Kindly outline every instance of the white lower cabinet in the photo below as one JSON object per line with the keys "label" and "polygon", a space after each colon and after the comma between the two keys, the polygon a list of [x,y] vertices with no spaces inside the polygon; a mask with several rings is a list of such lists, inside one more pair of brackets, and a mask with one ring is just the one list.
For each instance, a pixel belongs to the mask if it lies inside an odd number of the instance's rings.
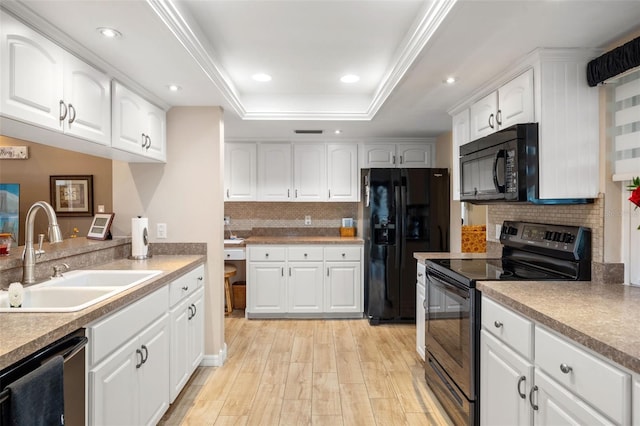
{"label": "white lower cabinet", "polygon": [[425,318],[426,314],[425,301],[425,285],[418,280],[416,290],[416,350],[423,361],[426,359],[425,352]]}
{"label": "white lower cabinet", "polygon": [[171,298],[170,320],[171,326],[171,339],[170,390],[170,402],[174,401],[204,356],[204,307],[203,303],[204,289],[202,285],[204,273],[203,267],[199,267],[170,284]]}
{"label": "white lower cabinet", "polygon": [[121,309],[88,325],[87,332],[89,339],[87,354],[88,384],[88,425],[156,425],[200,362],[204,354],[204,266],[199,266],[165,286]]}
{"label": "white lower cabinet", "polygon": [[[148,296],[149,300],[143,299],[89,327],[89,350],[92,355],[100,355],[93,350],[93,340],[102,339],[113,336],[112,352],[97,364],[89,366],[89,423],[93,425],[134,424],[145,425],[157,423],[169,406],[169,326],[169,317],[167,313],[168,293],[165,287]],[[145,326],[123,342],[117,337],[123,329],[123,325],[138,323],[137,319],[144,316],[153,317]],[[155,308],[158,301],[164,301],[164,306],[159,317]]]}
{"label": "white lower cabinet", "polygon": [[563,337],[483,296],[482,310],[480,393],[480,416],[482,425],[626,425],[631,423],[631,375],[618,366]]}
{"label": "white lower cabinet", "polygon": [[335,245],[330,247],[319,245],[308,246],[294,245],[289,246],[251,245],[247,248],[247,266],[248,272],[246,317],[273,316],[294,316],[298,314],[305,316],[344,315],[351,317],[362,314],[363,307],[361,263],[362,259],[362,246]]}
{"label": "white lower cabinet", "polygon": [[632,394],[633,396],[633,405],[632,409],[633,417],[633,426],[640,426],[640,374],[634,374]]}

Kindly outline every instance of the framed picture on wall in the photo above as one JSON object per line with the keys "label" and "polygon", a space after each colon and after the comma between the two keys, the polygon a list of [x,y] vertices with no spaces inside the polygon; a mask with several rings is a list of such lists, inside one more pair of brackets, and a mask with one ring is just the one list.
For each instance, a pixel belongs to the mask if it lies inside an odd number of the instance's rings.
{"label": "framed picture on wall", "polygon": [[0,183],[0,234],[11,234],[14,245],[18,246],[19,236],[19,229],[20,185],[16,183]]}
{"label": "framed picture on wall", "polygon": [[93,216],[93,175],[71,175],[69,176],[50,176],[50,200],[55,212],[59,216]]}

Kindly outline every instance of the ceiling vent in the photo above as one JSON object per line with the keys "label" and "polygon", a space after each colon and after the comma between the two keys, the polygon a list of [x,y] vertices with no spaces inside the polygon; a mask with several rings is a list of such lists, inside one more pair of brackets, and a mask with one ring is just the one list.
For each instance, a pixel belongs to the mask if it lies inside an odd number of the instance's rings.
{"label": "ceiling vent", "polygon": [[323,134],[323,130],[294,130],[294,133],[299,134]]}

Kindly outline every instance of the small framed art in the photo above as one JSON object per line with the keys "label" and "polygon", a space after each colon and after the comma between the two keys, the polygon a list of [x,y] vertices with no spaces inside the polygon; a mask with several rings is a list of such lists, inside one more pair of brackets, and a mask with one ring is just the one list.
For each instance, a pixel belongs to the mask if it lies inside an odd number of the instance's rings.
{"label": "small framed art", "polygon": [[93,216],[93,175],[76,175],[74,176],[50,176],[50,193],[51,203],[57,216]]}
{"label": "small framed art", "polygon": [[115,213],[97,213],[94,217],[87,236],[88,239],[102,240],[111,239],[110,229]]}

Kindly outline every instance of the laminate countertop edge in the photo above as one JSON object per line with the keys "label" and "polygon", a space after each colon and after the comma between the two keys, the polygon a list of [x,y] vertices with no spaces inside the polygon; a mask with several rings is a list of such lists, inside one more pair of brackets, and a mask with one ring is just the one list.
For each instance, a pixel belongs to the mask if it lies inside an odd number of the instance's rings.
{"label": "laminate countertop edge", "polygon": [[22,312],[0,313],[0,370],[5,368],[78,329],[85,327],[92,322],[124,307],[168,284],[180,276],[205,263],[206,257],[202,255],[158,255],[145,260],[137,260],[121,259],[86,269],[135,270],[162,270],[161,274],[106,300],[79,311],[58,313],[26,313]]}

